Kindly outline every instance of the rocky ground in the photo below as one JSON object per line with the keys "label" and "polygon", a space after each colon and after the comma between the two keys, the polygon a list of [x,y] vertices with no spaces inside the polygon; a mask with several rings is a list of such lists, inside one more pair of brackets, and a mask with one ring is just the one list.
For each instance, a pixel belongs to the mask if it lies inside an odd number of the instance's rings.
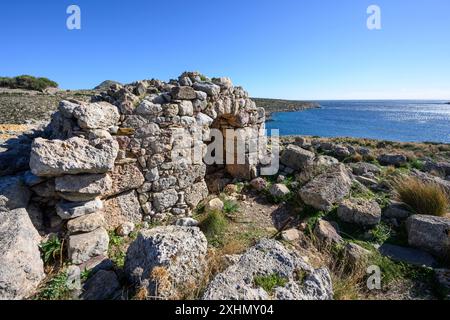
{"label": "rocky ground", "polygon": [[[56,111],[59,101],[74,99],[84,101],[88,101],[93,95],[97,94],[108,85],[116,83],[112,81],[106,81],[93,90],[77,90],[57,91],[51,94],[37,91],[16,89],[10,89],[0,88],[0,124],[25,124],[33,122],[49,121],[52,113]],[[266,111],[266,115],[269,119],[271,112],[297,111],[313,108],[317,108],[318,104],[311,102],[273,99],[253,98],[258,107],[263,107]]]}
{"label": "rocky ground", "polygon": [[[450,251],[450,144],[402,143],[349,138],[285,137],[281,140],[280,170],[276,175],[267,177],[237,178],[221,170],[208,174],[192,185],[206,184],[209,189],[189,195],[190,184],[177,191],[163,186],[172,179],[156,177],[154,170],[143,167],[124,146],[125,137],[140,138],[122,124],[130,116],[142,121],[150,119],[150,107],[162,111],[177,106],[172,122],[183,112],[185,120],[194,116],[193,110],[184,106],[209,101],[196,115],[197,121],[202,120],[209,107],[225,98],[245,97],[241,88],[234,88],[228,78],[204,80],[196,73],[186,73],[175,83],[138,82],[130,87],[115,86],[116,90],[103,96],[112,100],[92,103],[65,101],[59,105],[59,118],[55,116],[51,132],[43,129],[44,123],[10,124],[0,126],[2,142],[0,153],[0,299],[227,299],[292,299],[296,300],[359,299],[448,299],[450,283],[449,263]],[[174,206],[186,195],[195,197],[195,206]],[[249,106],[244,111],[256,116],[260,113],[247,98],[242,98]],[[113,97],[126,104],[116,107]]]}

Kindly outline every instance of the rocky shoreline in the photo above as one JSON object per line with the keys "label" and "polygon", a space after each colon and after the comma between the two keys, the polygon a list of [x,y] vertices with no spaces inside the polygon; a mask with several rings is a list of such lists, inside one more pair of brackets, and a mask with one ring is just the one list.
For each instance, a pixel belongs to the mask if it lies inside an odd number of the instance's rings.
{"label": "rocky shoreline", "polygon": [[[236,128],[258,134],[264,130],[265,113],[242,88],[234,86],[229,78],[209,78],[194,72],[188,72],[168,83],[156,80],[140,81],[124,86],[116,84],[86,100],[62,100],[49,125],[32,124],[0,127],[3,131],[0,157],[0,299],[88,300],[171,299],[276,300],[419,299],[449,299],[450,206],[450,144],[404,143],[351,138],[281,137],[279,171],[272,176],[260,176],[262,163],[229,164],[220,166],[175,161],[170,155],[179,144],[190,153],[193,147],[207,145],[210,130]],[[374,265],[381,271],[379,288],[366,287]],[[192,131],[199,132],[198,139],[187,144],[173,135],[179,131],[183,137]],[[274,141],[269,140],[267,151],[274,147]]]}

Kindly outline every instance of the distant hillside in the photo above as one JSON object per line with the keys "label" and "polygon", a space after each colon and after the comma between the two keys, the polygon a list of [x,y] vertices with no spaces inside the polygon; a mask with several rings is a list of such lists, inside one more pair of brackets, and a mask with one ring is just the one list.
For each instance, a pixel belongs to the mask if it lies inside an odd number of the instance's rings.
{"label": "distant hillside", "polygon": [[258,107],[262,107],[266,110],[266,114],[269,119],[271,113],[277,112],[281,112],[298,111],[315,108],[319,108],[321,106],[315,102],[302,101],[290,100],[272,99],[260,98],[252,98],[256,103]]}

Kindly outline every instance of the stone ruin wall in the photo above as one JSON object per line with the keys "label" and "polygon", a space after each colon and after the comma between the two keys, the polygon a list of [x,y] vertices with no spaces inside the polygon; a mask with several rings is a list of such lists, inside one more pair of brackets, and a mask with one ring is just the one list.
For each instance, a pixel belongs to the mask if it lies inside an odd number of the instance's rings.
{"label": "stone ruin wall", "polygon": [[[32,146],[30,164],[31,172],[26,175],[26,181],[34,192],[33,202],[52,210],[56,209],[53,225],[57,225],[60,217],[67,222],[68,233],[76,235],[69,238],[69,255],[74,263],[82,263],[94,256],[105,252],[91,252],[77,249],[77,241],[81,247],[85,240],[78,235],[97,233],[98,242],[108,242],[106,230],[98,231],[95,226],[102,224],[110,231],[130,222],[135,224],[178,216],[189,216],[195,207],[208,196],[208,188],[204,176],[223,176],[223,170],[232,177],[240,179],[249,179],[258,175],[258,156],[246,149],[246,163],[207,167],[203,161],[191,163],[186,159],[196,150],[205,155],[212,127],[224,131],[228,128],[234,128],[254,141],[264,136],[265,110],[257,107],[241,87],[234,87],[228,78],[208,79],[196,72],[183,73],[178,79],[167,83],[156,80],[146,80],[123,86],[116,84],[92,99],[92,103],[83,103],[76,101],[62,101],[48,128],[47,137],[35,139]],[[179,157],[174,160],[174,151]],[[248,160],[256,158],[256,163]],[[213,191],[217,188],[209,184]]]}

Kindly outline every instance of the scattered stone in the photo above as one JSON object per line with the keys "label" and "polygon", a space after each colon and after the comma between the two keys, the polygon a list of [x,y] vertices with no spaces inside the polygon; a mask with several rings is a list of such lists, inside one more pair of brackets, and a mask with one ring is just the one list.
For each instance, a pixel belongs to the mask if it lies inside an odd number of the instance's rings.
{"label": "scattered stone", "polygon": [[218,198],[215,198],[207,202],[205,209],[209,211],[213,211],[217,210],[218,211],[222,211],[224,207],[224,203]]}
{"label": "scattered stone", "polygon": [[408,160],[406,156],[401,154],[381,154],[377,159],[380,164],[384,166],[394,166],[399,167],[407,163],[407,159]]}
{"label": "scattered stone", "polygon": [[351,264],[356,265],[360,264],[362,262],[366,262],[368,257],[371,253],[370,251],[354,243],[348,243],[345,247],[345,251],[348,258]]}
{"label": "scattered stone", "polygon": [[322,210],[329,211],[333,205],[343,199],[350,191],[352,183],[351,179],[344,165],[342,164],[338,164],[330,167],[323,173],[316,177],[302,188],[300,189],[299,194],[302,200],[307,204],[318,210]]}
{"label": "scattered stone", "polygon": [[193,218],[185,217],[183,218],[178,219],[175,223],[176,226],[191,227],[195,227],[199,225],[199,222]]}
{"label": "scattered stone", "polygon": [[405,219],[409,217],[412,213],[408,210],[405,204],[398,202],[393,201],[386,209],[383,213],[383,217],[390,218],[401,219]]}
{"label": "scattered stone", "polygon": [[104,216],[102,212],[97,212],[90,214],[73,219],[67,222],[67,229],[70,234],[81,232],[90,232],[96,230],[96,229],[105,225],[105,221]]}
{"label": "scattered stone", "polygon": [[31,193],[25,185],[21,176],[8,176],[4,177],[0,177],[0,211],[13,210],[19,208],[26,208],[31,195]]}
{"label": "scattered stone", "polygon": [[349,199],[344,199],[338,208],[337,213],[338,217],[342,220],[349,223],[354,223],[363,226],[373,226],[378,224],[381,220],[381,209],[377,202],[373,200],[369,200],[356,198]]}
{"label": "scattered stone", "polygon": [[70,260],[75,264],[81,264],[84,262],[86,262],[93,257],[107,254],[108,247],[109,241],[109,237],[107,231],[103,228],[99,228],[91,232],[73,235],[69,236],[68,247],[68,255]]}
{"label": "scattered stone", "polygon": [[293,145],[288,145],[281,155],[280,161],[282,164],[295,170],[301,170],[309,166],[313,163],[315,157],[314,153],[297,146]]}
{"label": "scattered stone", "polygon": [[118,144],[115,140],[109,139],[102,140],[98,145],[91,145],[89,141],[78,137],[74,137],[64,141],[58,140],[47,140],[40,138],[35,139],[32,145],[32,149],[30,159],[30,165],[32,173],[38,176],[57,176],[65,174],[94,173],[104,173],[113,168],[118,151]]}
{"label": "scattered stone", "polygon": [[70,202],[62,201],[58,203],[56,207],[56,211],[59,217],[64,220],[67,220],[79,217],[96,212],[103,209],[103,202],[98,199],[93,200],[85,202]]}
{"label": "scattered stone", "polygon": [[440,217],[424,215],[414,215],[409,217],[406,223],[408,234],[408,244],[428,252],[442,259],[448,258],[450,250],[450,219],[445,217]]}
{"label": "scattered stone", "polygon": [[194,208],[204,199],[208,196],[208,188],[205,182],[198,182],[200,183],[195,183],[192,187],[186,190],[185,197],[186,204],[188,204],[190,208]]}
{"label": "scattered stone", "polygon": [[416,249],[403,247],[384,243],[379,249],[381,254],[390,258],[396,261],[403,262],[414,265],[427,267],[434,268],[437,264],[436,260],[429,254],[425,252]]}
{"label": "scattered stone", "polygon": [[[204,300],[266,300],[270,298],[277,300],[325,300],[332,299],[333,292],[330,274],[326,268],[314,269],[309,265],[296,253],[287,249],[281,244],[275,240],[263,239],[243,254],[239,260],[234,264],[230,266],[223,272],[215,276],[208,286],[203,297]],[[257,286],[255,282],[256,277],[272,276],[274,274],[286,281],[285,285],[274,288],[273,292],[267,292],[262,288]],[[303,275],[299,281],[299,273]]]}
{"label": "scattered stone", "polygon": [[196,284],[202,276],[206,266],[207,240],[199,228],[192,227],[166,226],[164,227],[158,227],[148,230],[141,231],[136,239],[130,246],[127,252],[125,266],[125,272],[131,283],[140,288],[146,288],[150,296],[158,297],[168,299],[174,299],[180,294],[183,287],[192,284]]}
{"label": "scattered stone", "polygon": [[337,244],[343,242],[343,239],[338,233],[334,227],[331,223],[325,220],[321,219],[322,220],[319,220],[315,227],[314,232],[314,233],[319,240],[325,243],[333,243]]}
{"label": "scattered stone", "polygon": [[373,164],[364,162],[361,162],[357,163],[353,163],[349,165],[352,169],[354,174],[360,176],[370,173],[374,174],[376,175],[381,173],[381,169],[377,166]]}
{"label": "scattered stone", "polygon": [[113,230],[120,226],[121,224],[131,222],[137,224],[141,222],[143,214],[141,208],[136,191],[132,190],[110,198],[105,201],[104,210],[103,209],[107,228]]}
{"label": "scattered stone", "polygon": [[290,190],[283,184],[275,184],[270,187],[269,191],[272,196],[281,198],[287,196],[290,192]]}
{"label": "scattered stone", "polygon": [[117,125],[120,117],[117,107],[113,105],[106,102],[99,102],[97,103],[83,104],[76,107],[73,111],[73,116],[78,120],[78,124],[81,128],[86,129],[107,129],[110,127]]}
{"label": "scattered stone", "polygon": [[8,300],[12,299],[17,300],[27,298],[34,294],[39,284],[45,277],[43,261],[41,259],[39,245],[41,238],[31,222],[31,221],[25,208],[20,208],[9,211],[0,211],[0,300]]}
{"label": "scattered stone", "polygon": [[256,179],[251,180],[250,184],[255,190],[260,192],[261,191],[265,189],[266,189],[267,185],[267,181],[264,179],[260,177],[254,178]]}
{"label": "scattered stone", "polygon": [[55,190],[59,192],[61,197],[69,201],[79,202],[92,200],[111,189],[112,185],[112,179],[106,174],[84,174],[82,175],[68,175],[55,178]]}
{"label": "scattered stone", "polygon": [[83,287],[83,293],[80,297],[84,300],[105,300],[116,299],[120,297],[121,293],[121,287],[117,276],[115,272],[113,271],[100,270],[87,280]]}

